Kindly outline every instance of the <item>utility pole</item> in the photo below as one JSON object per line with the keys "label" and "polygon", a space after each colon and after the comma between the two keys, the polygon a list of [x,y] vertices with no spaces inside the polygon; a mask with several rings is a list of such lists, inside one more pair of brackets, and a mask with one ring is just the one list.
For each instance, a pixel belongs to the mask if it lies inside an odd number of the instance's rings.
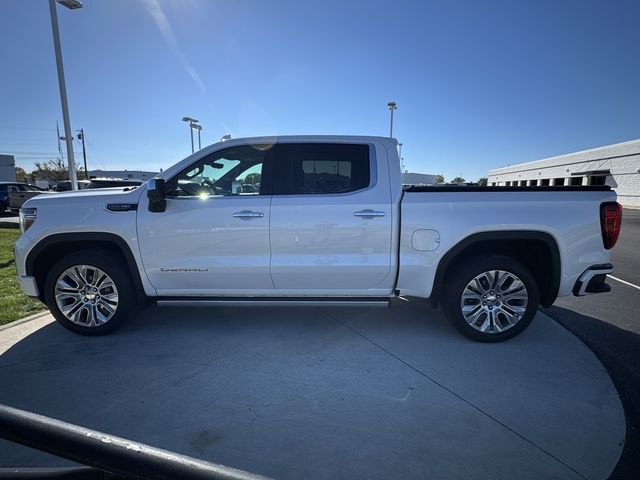
{"label": "utility pole", "polygon": [[57,141],[58,146],[58,150],[60,157],[61,160],[63,160],[63,154],[61,144],[61,138],[60,134],[58,121],[56,121]]}
{"label": "utility pole", "polygon": [[79,134],[76,136],[82,141],[83,159],[84,165],[85,179],[87,180],[89,179],[87,167],[86,151],[85,144],[85,137],[84,130],[80,128]]}

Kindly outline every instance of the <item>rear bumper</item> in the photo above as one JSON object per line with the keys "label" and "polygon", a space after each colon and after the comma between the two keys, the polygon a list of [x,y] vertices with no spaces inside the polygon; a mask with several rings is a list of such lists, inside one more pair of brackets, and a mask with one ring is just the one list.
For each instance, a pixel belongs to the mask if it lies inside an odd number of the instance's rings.
{"label": "rear bumper", "polygon": [[38,288],[35,277],[31,276],[17,276],[19,284],[21,289],[27,296],[37,298],[39,297],[39,293]]}
{"label": "rear bumper", "polygon": [[613,271],[613,265],[608,263],[604,264],[594,265],[590,267],[582,273],[576,282],[573,289],[573,295],[580,296],[597,293],[603,293],[608,292],[612,289],[606,282],[606,275]]}

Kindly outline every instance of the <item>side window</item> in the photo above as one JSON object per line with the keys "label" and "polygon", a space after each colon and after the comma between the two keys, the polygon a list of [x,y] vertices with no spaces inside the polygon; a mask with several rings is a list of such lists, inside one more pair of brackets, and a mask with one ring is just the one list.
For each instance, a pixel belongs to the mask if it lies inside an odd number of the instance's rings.
{"label": "side window", "polygon": [[181,197],[224,196],[257,195],[266,193],[266,184],[262,181],[264,165],[269,146],[241,146],[230,148],[217,152],[198,161],[171,179],[168,183],[168,196]]}
{"label": "side window", "polygon": [[276,167],[276,184],[274,194],[329,194],[353,192],[368,187],[370,183],[370,158],[368,145],[315,143],[303,144],[286,143],[278,145]]}
{"label": "side window", "polygon": [[11,192],[16,192],[20,190],[18,186],[16,185],[8,185],[7,188],[8,191]]}

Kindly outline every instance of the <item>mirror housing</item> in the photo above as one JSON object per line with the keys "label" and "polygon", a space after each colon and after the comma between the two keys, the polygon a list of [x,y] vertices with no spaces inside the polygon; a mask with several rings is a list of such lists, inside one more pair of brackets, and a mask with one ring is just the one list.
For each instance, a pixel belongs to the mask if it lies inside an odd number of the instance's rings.
{"label": "mirror housing", "polygon": [[148,181],[147,186],[148,210],[156,213],[166,211],[165,184],[165,180],[163,179],[153,178]]}

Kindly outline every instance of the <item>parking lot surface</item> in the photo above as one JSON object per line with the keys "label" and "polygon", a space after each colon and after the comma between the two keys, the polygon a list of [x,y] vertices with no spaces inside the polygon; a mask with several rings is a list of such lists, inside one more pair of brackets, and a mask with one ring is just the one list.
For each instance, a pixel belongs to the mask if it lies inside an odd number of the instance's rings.
{"label": "parking lot surface", "polygon": [[[588,348],[562,327],[541,313],[523,335],[503,344],[480,344],[464,339],[424,301],[399,302],[390,309],[234,308],[198,309],[150,308],[116,334],[98,338],[78,337],[52,322],[49,316],[0,330],[0,402],[145,443],[276,478],[517,478],[606,479],[617,463],[625,434],[624,417],[619,398],[606,371]],[[66,461],[6,442],[0,442],[0,466],[63,466]]]}
{"label": "parking lot surface", "polygon": [[574,333],[594,351],[609,372],[623,401],[627,418],[627,435],[623,456],[611,480],[637,479],[640,468],[640,314],[640,210],[624,208],[622,226],[618,242],[612,251],[611,262],[614,266],[613,278],[607,279],[612,288],[611,293],[581,297],[560,297],[550,309],[544,309],[546,313]]}

